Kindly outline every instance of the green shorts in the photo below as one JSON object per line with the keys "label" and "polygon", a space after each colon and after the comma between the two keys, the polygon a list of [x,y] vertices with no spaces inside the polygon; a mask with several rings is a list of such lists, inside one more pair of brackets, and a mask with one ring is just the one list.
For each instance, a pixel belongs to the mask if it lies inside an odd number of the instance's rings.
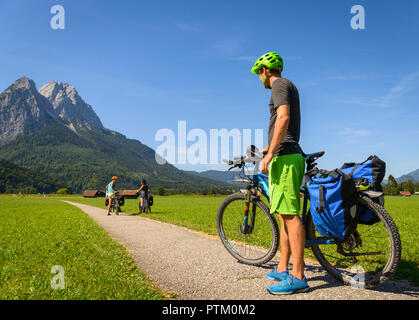
{"label": "green shorts", "polygon": [[269,183],[270,205],[270,213],[278,213],[284,215],[299,215],[300,211],[300,188],[304,176],[305,168],[305,158],[300,154],[291,154],[287,155],[275,156],[270,163],[269,172]]}

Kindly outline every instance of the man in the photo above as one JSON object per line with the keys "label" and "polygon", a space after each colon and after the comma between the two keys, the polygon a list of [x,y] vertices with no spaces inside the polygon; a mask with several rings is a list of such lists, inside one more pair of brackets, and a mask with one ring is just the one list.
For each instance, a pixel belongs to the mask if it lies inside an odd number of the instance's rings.
{"label": "man", "polygon": [[108,199],[108,216],[112,214],[110,214],[111,206],[112,202],[115,197],[116,189],[116,183],[119,178],[117,176],[113,176],[112,179],[112,181],[107,185],[106,190],[107,188],[106,195]]}
{"label": "man", "polygon": [[[305,169],[305,160],[301,149],[298,143],[300,135],[300,111],[298,90],[291,81],[281,77],[283,69],[283,60],[276,52],[269,52],[258,59],[250,72],[259,75],[260,80],[266,89],[272,89],[272,94],[269,105],[270,111],[270,118],[268,136],[269,145],[262,152],[266,155],[259,165],[262,173],[269,174],[270,212],[278,214],[281,226],[280,235],[281,254],[279,265],[266,275],[269,279],[278,280],[278,283],[267,288],[271,294],[290,294],[310,290],[304,274],[304,258],[305,232],[299,215],[300,207],[300,189]],[[287,270],[291,254],[293,258],[293,265],[291,273]]]}

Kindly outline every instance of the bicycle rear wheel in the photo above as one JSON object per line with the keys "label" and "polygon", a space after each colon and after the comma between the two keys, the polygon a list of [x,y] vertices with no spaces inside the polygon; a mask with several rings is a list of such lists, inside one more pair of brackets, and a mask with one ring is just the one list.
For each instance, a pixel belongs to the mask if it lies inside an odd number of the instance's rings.
{"label": "bicycle rear wheel", "polygon": [[[337,244],[330,245],[312,245],[311,247],[315,256],[319,262],[332,276],[346,284],[363,288],[372,288],[385,282],[391,278],[395,272],[399,264],[401,255],[401,240],[396,225],[388,212],[380,205],[376,203],[366,196],[362,196],[357,204],[370,209],[376,214],[380,221],[373,225],[363,225],[359,224],[356,231],[345,242],[337,240]],[[314,239],[322,237],[317,232],[311,218],[311,214],[309,214],[307,224],[307,239]]]}
{"label": "bicycle rear wheel", "polygon": [[251,232],[244,233],[242,228],[244,220],[245,204],[245,194],[241,193],[235,193],[225,198],[218,209],[217,216],[217,229],[221,240],[228,252],[240,262],[251,265],[261,265],[271,260],[278,250],[279,238],[279,232],[277,223],[274,216],[271,215],[267,206],[263,201],[256,197],[251,199],[248,218],[250,223],[253,211],[255,215],[254,221],[254,228]]}

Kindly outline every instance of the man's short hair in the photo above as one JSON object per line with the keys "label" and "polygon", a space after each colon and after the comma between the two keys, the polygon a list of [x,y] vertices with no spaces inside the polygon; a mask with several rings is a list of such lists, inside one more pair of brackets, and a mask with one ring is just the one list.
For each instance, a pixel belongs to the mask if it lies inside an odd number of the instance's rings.
{"label": "man's short hair", "polygon": [[269,69],[270,71],[278,74],[281,75],[281,71],[280,70],[275,68],[276,69]]}

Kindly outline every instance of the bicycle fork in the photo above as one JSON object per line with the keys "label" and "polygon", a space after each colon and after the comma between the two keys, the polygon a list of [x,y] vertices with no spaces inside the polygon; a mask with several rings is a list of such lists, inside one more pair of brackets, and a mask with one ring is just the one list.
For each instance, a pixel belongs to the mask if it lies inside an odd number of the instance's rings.
{"label": "bicycle fork", "polygon": [[242,224],[240,227],[240,231],[244,234],[251,234],[254,228],[255,220],[256,206],[253,202],[252,208],[252,212],[250,220],[250,226],[249,223],[249,217],[250,207],[251,199],[250,201],[251,195],[251,191],[248,189],[245,196],[244,218]]}

